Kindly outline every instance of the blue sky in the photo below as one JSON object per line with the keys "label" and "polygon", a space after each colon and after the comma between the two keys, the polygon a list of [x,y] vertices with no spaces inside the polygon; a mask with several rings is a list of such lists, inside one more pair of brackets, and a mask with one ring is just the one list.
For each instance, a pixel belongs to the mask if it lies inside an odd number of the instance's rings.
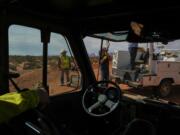
{"label": "blue sky", "polygon": [[[42,55],[42,44],[40,38],[40,30],[32,28],[21,26],[16,25],[12,25],[9,29],[9,47],[10,55],[35,55],[37,56]],[[49,49],[48,54],[51,55],[59,55],[61,49],[65,49],[68,50],[68,48],[66,44],[66,42],[63,36],[59,34],[55,33],[51,33],[51,37],[49,45]],[[88,53],[91,54],[93,53],[97,55],[100,48],[100,43],[101,43],[100,39],[90,38],[92,37],[86,37],[84,40]],[[110,46],[109,51],[112,52],[115,50],[127,50],[128,46],[128,43],[126,42],[114,43],[116,42],[110,42]],[[171,42],[165,47],[167,48],[180,49],[180,40],[176,40],[178,41]],[[146,46],[146,44],[141,44],[138,46]]]}
{"label": "blue sky", "polygon": [[[9,50],[11,55],[42,55],[42,45],[40,35],[40,30],[22,26],[12,25],[9,29]],[[60,50],[63,48],[67,50],[68,50],[64,37],[59,34],[53,33],[51,33],[51,36],[49,46],[49,55],[55,55],[59,54]]]}

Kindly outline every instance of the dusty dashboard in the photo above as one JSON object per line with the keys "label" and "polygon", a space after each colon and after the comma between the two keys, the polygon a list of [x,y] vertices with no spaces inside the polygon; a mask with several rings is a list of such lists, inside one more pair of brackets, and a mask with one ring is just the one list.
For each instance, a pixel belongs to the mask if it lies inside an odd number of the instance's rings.
{"label": "dusty dashboard", "polygon": [[180,133],[179,128],[177,123],[179,123],[180,119],[180,107],[178,104],[172,103],[162,99],[151,98],[139,95],[136,95],[124,94],[122,104],[124,109],[123,110],[123,116],[122,114],[124,124],[127,124],[127,121],[131,121],[132,119],[136,119],[136,118],[140,119],[144,119],[149,121],[156,127],[158,134],[171,133],[172,133],[172,130],[175,133]]}

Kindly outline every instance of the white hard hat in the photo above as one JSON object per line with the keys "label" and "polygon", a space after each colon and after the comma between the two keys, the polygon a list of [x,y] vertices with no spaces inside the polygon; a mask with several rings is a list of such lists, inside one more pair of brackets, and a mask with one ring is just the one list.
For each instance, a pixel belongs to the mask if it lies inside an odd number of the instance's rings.
{"label": "white hard hat", "polygon": [[68,52],[64,49],[62,49],[60,53],[65,53]]}

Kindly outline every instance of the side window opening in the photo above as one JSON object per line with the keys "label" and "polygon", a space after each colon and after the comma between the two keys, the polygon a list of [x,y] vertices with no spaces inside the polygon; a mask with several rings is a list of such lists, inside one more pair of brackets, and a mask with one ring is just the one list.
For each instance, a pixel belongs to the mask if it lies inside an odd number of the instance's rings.
{"label": "side window opening", "polygon": [[[42,79],[42,45],[40,35],[40,30],[37,29],[24,26],[16,25],[11,25],[9,28],[9,71],[19,73],[20,75],[18,78],[14,79],[16,84],[17,84],[20,89],[28,88],[29,89],[33,89],[35,88],[41,83]],[[16,91],[16,90],[12,83],[10,81],[9,86],[10,91]]]}
{"label": "side window opening", "polygon": [[53,32],[51,33],[50,42],[48,46],[48,83],[49,87],[50,95],[62,94],[63,93],[70,92],[74,92],[79,90],[80,86],[80,72],[75,59],[72,52],[71,51],[69,44],[65,36]]}
{"label": "side window opening", "polygon": [[[20,76],[14,80],[17,85],[20,89],[34,89],[42,87],[42,82],[43,60],[43,45],[41,41],[41,31],[37,29],[24,26],[17,25],[13,25],[9,27],[9,71],[12,72],[18,73]],[[48,45],[48,67],[47,76],[50,95],[60,94],[68,92],[74,92],[80,89],[81,80],[80,76],[80,72],[70,48],[69,44],[65,37],[57,33],[51,32],[50,41]],[[11,81],[9,81],[9,88],[11,92],[16,90],[16,89]]]}

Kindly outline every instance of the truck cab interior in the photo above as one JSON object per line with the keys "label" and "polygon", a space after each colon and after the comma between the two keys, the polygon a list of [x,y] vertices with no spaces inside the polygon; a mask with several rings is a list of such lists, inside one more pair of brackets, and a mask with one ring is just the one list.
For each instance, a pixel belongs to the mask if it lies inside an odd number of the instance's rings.
{"label": "truck cab interior", "polygon": [[[71,0],[38,0],[0,0],[0,94],[26,89],[31,89],[30,85],[30,81],[37,79],[41,82],[40,87],[44,87],[49,93],[50,102],[44,109],[36,108],[25,112],[6,123],[0,124],[0,132],[4,135],[30,135],[34,134],[51,135],[96,135],[100,134],[105,135],[132,135],[136,134],[143,135],[180,134],[180,108],[179,104],[158,98],[123,92],[117,83],[109,81],[98,81],[94,72],[93,67],[84,42],[84,38],[88,36],[101,38],[113,41],[113,38],[104,37],[97,35],[100,33],[109,33],[116,35],[127,35],[117,40],[123,41],[143,43],[156,42],[161,42],[165,44],[180,38],[179,23],[180,25],[179,14],[180,4],[164,2],[162,5],[149,4],[148,8],[146,3],[128,3],[124,4],[117,0],[103,0],[99,1],[93,0],[79,0],[75,1]],[[62,44],[66,44],[66,49],[73,60],[72,60],[77,67],[71,76],[71,82],[78,77],[78,86],[67,91],[65,86],[59,86],[51,80],[58,76],[58,69],[51,66],[50,62],[55,57],[56,60],[55,54],[51,53],[51,49],[57,50],[52,44]],[[17,64],[22,55],[27,57],[26,58],[41,64],[36,73],[27,80],[25,71],[20,69],[27,69],[30,64],[26,62],[20,64],[16,70],[22,73],[20,77],[16,74],[10,75],[10,69],[14,69],[11,62],[14,60]],[[131,26],[131,22],[136,22],[143,25],[142,36],[138,36],[133,30]],[[19,35],[25,36],[24,32],[29,35],[25,38],[21,38]],[[28,69],[28,75],[31,75],[34,71]],[[22,51],[24,47],[27,47],[26,53]],[[36,41],[36,46],[31,44]],[[50,72],[57,70],[54,74]],[[27,40],[27,45],[23,43]],[[16,56],[18,52],[21,56]],[[20,50],[15,48],[19,46]],[[59,47],[57,53],[59,56]],[[17,43],[15,47],[13,43]],[[33,54],[33,58],[29,57]],[[15,80],[13,84],[11,80]],[[11,88],[15,86],[15,89]]]}

